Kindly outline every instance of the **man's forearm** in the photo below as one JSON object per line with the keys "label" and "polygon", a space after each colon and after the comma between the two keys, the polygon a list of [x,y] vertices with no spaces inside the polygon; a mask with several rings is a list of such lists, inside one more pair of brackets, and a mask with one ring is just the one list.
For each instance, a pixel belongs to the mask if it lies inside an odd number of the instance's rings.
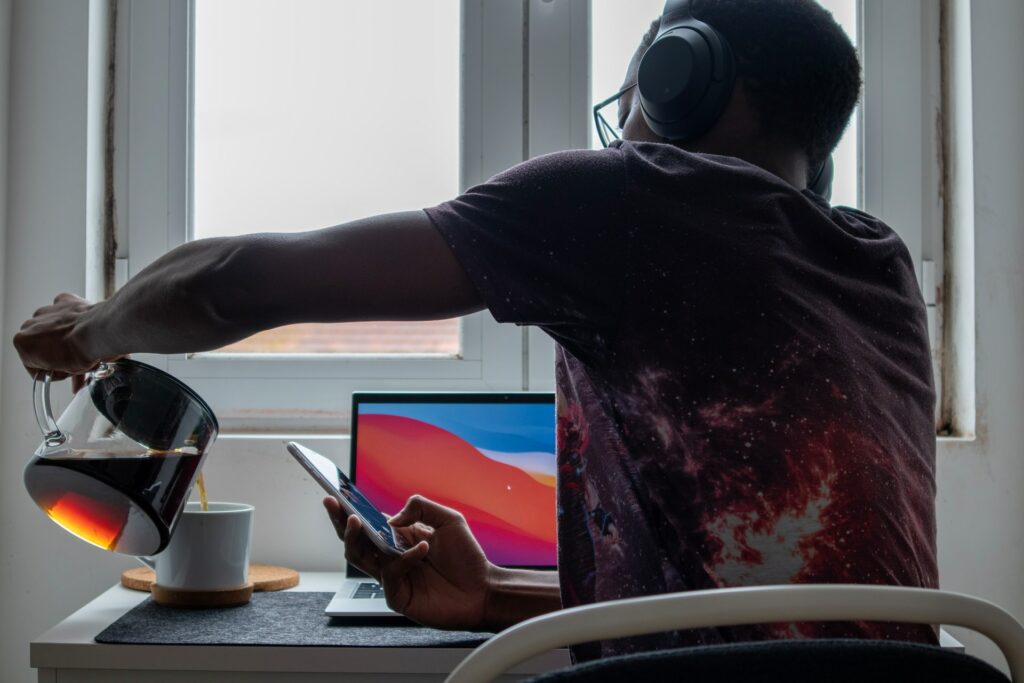
{"label": "man's forearm", "polygon": [[241,320],[225,317],[221,302],[231,295],[232,282],[239,279],[237,255],[253,238],[247,237],[200,240],[186,244],[167,253],[133,278],[109,300],[95,305],[81,319],[72,336],[85,355],[94,358],[110,358],[130,353],[178,353],[213,349],[243,338],[256,331]]}
{"label": "man's forearm", "polygon": [[246,235],[241,237],[200,240],[174,249],[143,270],[109,300],[92,308],[84,317],[73,339],[90,358],[108,358],[134,352],[179,353],[214,349],[265,329],[298,322],[342,322],[364,320],[426,320],[460,316],[482,309],[480,297],[444,241],[423,212],[406,212],[364,219],[337,227],[303,233]]}
{"label": "man's forearm", "polygon": [[517,570],[498,568],[491,579],[484,619],[484,627],[488,630],[496,632],[530,618],[561,609],[561,599],[558,575],[556,571]]}

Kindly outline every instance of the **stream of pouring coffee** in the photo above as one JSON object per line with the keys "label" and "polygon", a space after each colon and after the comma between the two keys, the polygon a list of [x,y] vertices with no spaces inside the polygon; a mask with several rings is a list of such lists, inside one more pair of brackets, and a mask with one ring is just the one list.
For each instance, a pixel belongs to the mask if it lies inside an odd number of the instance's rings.
{"label": "stream of pouring coffee", "polygon": [[197,479],[197,484],[200,500],[201,511],[205,512],[208,511],[208,500],[202,471],[200,472]]}

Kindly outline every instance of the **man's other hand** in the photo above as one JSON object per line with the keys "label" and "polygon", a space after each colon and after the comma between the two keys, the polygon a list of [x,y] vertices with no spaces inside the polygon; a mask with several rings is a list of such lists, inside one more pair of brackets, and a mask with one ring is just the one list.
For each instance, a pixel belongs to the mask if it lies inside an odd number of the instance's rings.
{"label": "man's other hand", "polygon": [[391,518],[390,523],[411,547],[400,556],[391,556],[380,551],[364,532],[361,521],[353,515],[347,517],[336,500],[329,497],[324,499],[324,505],[339,536],[344,541],[346,561],[377,579],[383,586],[388,605],[394,610],[424,625],[438,628],[478,630],[486,629],[486,609],[491,578],[496,568],[487,559],[460,512],[418,496],[412,496],[400,513]]}

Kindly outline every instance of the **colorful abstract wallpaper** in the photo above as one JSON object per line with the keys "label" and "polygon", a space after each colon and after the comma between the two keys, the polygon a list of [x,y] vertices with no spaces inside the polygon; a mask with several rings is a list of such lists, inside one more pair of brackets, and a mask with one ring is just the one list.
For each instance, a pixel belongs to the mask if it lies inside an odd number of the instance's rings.
{"label": "colorful abstract wallpaper", "polygon": [[363,404],[359,406],[355,468],[356,484],[371,501],[389,515],[399,511],[411,495],[418,494],[461,511],[491,562],[507,566],[556,566],[555,461],[555,410],[551,404]]}

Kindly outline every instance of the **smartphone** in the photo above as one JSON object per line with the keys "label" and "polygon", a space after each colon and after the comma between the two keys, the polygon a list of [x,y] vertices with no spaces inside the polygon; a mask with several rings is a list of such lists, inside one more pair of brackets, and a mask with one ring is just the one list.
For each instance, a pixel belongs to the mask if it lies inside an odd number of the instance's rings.
{"label": "smartphone", "polygon": [[286,447],[289,452],[331,496],[337,499],[344,511],[359,518],[362,522],[364,531],[379,550],[392,555],[399,555],[410,547],[401,536],[397,535],[388,523],[388,517],[377,508],[358,490],[353,482],[328,458],[296,442],[287,442]]}

